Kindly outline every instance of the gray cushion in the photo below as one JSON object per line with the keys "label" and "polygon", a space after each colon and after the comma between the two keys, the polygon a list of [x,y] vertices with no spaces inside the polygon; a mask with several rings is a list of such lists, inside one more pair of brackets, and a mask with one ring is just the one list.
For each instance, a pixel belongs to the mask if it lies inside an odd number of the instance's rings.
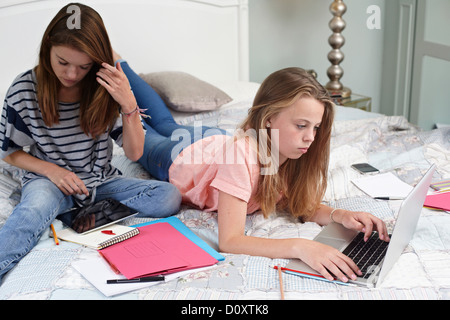
{"label": "gray cushion", "polygon": [[213,110],[233,100],[232,98],[218,88],[187,73],[181,72],[165,71],[167,72],[159,72],[144,74],[140,74],[140,77],[150,85],[160,96],[169,107],[177,111],[186,112],[193,112]]}

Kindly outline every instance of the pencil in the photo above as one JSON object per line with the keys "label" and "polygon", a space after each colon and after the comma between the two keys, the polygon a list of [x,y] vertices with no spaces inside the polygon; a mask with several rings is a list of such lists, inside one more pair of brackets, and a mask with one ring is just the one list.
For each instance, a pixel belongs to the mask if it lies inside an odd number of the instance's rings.
{"label": "pencil", "polygon": [[281,300],[284,300],[285,299],[284,294],[283,284],[282,275],[282,270],[279,264],[277,267],[278,271],[280,287]]}
{"label": "pencil", "polygon": [[57,237],[55,229],[52,223],[50,226],[53,233],[54,240],[56,245],[59,245],[59,241]]}

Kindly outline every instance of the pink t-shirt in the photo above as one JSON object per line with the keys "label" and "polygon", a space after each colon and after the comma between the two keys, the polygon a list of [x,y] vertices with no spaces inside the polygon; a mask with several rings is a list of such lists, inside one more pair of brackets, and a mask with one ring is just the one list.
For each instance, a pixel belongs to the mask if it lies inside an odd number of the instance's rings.
{"label": "pink t-shirt", "polygon": [[219,190],[247,202],[247,213],[253,213],[261,208],[254,198],[260,173],[255,143],[249,137],[241,138],[234,141],[234,137],[222,135],[215,135],[198,141],[183,150],[177,157],[169,169],[169,181],[179,189],[182,195],[184,203],[188,203],[206,211],[217,211]]}

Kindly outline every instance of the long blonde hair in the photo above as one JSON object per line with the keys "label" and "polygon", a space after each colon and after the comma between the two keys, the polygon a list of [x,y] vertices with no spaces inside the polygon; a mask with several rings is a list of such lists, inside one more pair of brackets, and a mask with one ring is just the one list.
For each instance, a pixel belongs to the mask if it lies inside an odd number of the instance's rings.
{"label": "long blonde hair", "polygon": [[[45,124],[50,127],[55,124],[59,123],[58,93],[61,85],[54,72],[50,60],[50,51],[53,46],[68,46],[85,53],[93,60],[94,64],[89,72],[81,81],[80,126],[85,133],[95,137],[112,128],[119,115],[119,106],[106,90],[96,80],[96,74],[100,67],[101,63],[106,62],[112,65],[114,63],[111,44],[101,17],[95,10],[85,5],[77,3],[70,3],[63,7],[51,21],[43,35],[39,56],[39,62],[35,69],[37,80],[37,90],[38,102]],[[70,9],[67,13],[67,8],[72,5],[80,8],[80,28],[68,28],[67,21],[71,16]]]}
{"label": "long blonde hair", "polygon": [[275,210],[277,203],[280,208],[288,211],[294,216],[304,221],[308,220],[318,208],[326,190],[328,165],[330,152],[330,142],[332,126],[334,115],[334,106],[327,92],[312,75],[300,68],[291,67],[277,71],[268,76],[261,85],[256,95],[252,106],[245,121],[241,125],[242,130],[254,129],[259,140],[264,133],[268,136],[267,146],[269,150],[271,145],[270,136],[270,129],[266,128],[266,124],[269,119],[291,105],[301,97],[311,97],[324,104],[324,112],[321,124],[316,134],[315,139],[307,152],[298,159],[288,159],[279,167],[277,174],[260,175],[256,197],[263,213],[266,217]]}

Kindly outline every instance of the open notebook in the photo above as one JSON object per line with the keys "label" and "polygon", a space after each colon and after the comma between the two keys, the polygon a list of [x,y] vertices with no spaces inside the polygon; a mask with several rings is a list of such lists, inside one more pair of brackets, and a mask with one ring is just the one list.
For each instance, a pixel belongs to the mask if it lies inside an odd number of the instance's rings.
{"label": "open notebook", "polygon": [[114,244],[118,243],[130,238],[139,234],[139,229],[132,227],[117,224],[113,224],[85,234],[78,233],[73,230],[74,229],[68,228],[61,230],[56,233],[59,239],[79,244],[95,249],[102,249]]}

